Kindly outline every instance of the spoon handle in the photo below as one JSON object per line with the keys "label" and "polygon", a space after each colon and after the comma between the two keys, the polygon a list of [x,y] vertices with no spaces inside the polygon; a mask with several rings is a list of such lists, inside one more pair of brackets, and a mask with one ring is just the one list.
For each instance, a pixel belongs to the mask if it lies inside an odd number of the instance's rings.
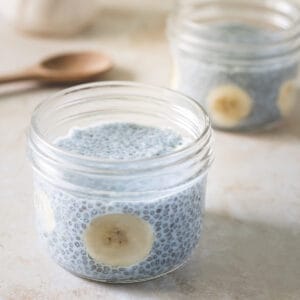
{"label": "spoon handle", "polygon": [[21,81],[27,80],[31,80],[38,79],[39,77],[37,73],[33,70],[25,70],[20,72],[11,74],[0,75],[0,84],[5,83]]}

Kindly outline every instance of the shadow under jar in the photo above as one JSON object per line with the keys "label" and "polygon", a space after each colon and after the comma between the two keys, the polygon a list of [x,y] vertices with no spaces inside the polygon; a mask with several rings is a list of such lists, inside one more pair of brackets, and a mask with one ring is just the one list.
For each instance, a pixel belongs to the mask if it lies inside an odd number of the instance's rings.
{"label": "shadow under jar", "polygon": [[154,278],[174,270],[180,266],[187,260],[198,243],[202,226],[207,171],[211,163],[211,131],[209,119],[201,107],[194,101],[185,96],[171,90],[126,82],[108,82],[83,85],[65,90],[39,105],[33,115],[28,139],[29,153],[34,172],[34,198],[36,214],[37,228],[53,259],[64,268],[79,276],[98,281],[118,283],[142,281]]}
{"label": "shadow under jar", "polygon": [[276,0],[272,1],[264,0],[243,1],[237,0],[213,0],[209,1],[201,0],[179,0],[175,9],[168,21],[168,35],[170,42],[173,60],[173,69],[171,83],[172,88],[179,90],[199,101],[207,111],[215,128],[234,131],[245,131],[269,128],[279,123],[292,109],[295,101],[296,83],[298,75],[300,36],[300,7],[294,2],[287,0]]}

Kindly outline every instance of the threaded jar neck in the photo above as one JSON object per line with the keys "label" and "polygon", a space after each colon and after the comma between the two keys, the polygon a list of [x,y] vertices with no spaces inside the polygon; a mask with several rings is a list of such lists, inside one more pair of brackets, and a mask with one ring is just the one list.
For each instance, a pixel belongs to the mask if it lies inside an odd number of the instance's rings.
{"label": "threaded jar neck", "polygon": [[[211,163],[212,158],[211,143],[211,131],[209,119],[201,106],[191,99],[174,91],[141,84],[126,82],[108,82],[83,85],[65,90],[53,96],[39,105],[33,115],[28,139],[30,156],[35,170],[55,184],[67,186],[71,189],[88,190],[95,193],[116,192],[122,186],[132,186],[132,188],[125,188],[125,192],[130,193],[144,192],[148,193],[158,190],[171,190],[188,184],[206,172]],[[103,121],[108,122],[134,122],[171,128],[191,137],[191,142],[183,148],[160,157],[126,161],[112,161],[71,153],[56,146],[54,142],[56,138],[63,136],[74,126],[89,126]],[[135,185],[129,185],[134,181],[140,181]],[[95,190],[98,181],[99,191]]]}
{"label": "threaded jar neck", "polygon": [[[298,61],[300,46],[300,6],[293,1],[289,0],[255,0],[251,1],[229,0],[178,0],[174,12],[168,21],[168,35],[172,43],[176,44],[178,48],[192,56],[205,56],[207,61],[218,61],[225,64],[256,65],[273,65],[279,63]],[[247,39],[247,32],[243,32],[239,28],[240,24],[256,30],[252,32],[252,38]]]}

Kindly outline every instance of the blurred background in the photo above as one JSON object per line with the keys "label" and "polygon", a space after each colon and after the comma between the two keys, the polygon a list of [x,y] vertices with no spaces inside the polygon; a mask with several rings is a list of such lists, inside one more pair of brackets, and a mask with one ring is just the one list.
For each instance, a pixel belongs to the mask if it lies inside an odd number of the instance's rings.
{"label": "blurred background", "polygon": [[[206,220],[201,250],[186,267],[171,275],[153,282],[125,287],[112,287],[97,285],[74,277],[57,268],[36,246],[32,199],[31,175],[26,157],[26,133],[33,110],[39,103],[65,86],[42,86],[34,81],[0,85],[0,204],[0,299],[131,299],[217,299],[300,299],[299,273],[300,267],[300,191],[299,187],[300,173],[300,140],[299,101],[293,113],[284,126],[273,131],[245,135],[216,132],[216,158],[209,179]],[[114,63],[114,68],[97,80],[132,80],[168,87],[171,70],[171,60],[165,32],[166,18],[175,1],[139,0],[0,0],[0,74],[9,73],[25,68],[52,54],[81,50],[93,50],[102,52],[110,56]]]}
{"label": "blurred background", "polygon": [[101,51],[111,55],[117,67],[106,79],[123,80],[132,80],[139,76],[139,81],[154,83],[166,83],[166,74],[147,72],[142,72],[145,68],[149,69],[153,68],[153,58],[158,65],[164,64],[168,69],[168,61],[160,54],[162,46],[161,41],[165,39],[165,21],[167,13],[172,5],[172,1],[164,1],[159,4],[149,0],[135,1],[74,0],[76,1],[64,0],[25,1],[17,0],[10,1],[0,0],[1,44],[10,46],[1,48],[2,61],[0,72],[9,72],[27,66],[50,54],[72,50],[72,51],[89,49]]}

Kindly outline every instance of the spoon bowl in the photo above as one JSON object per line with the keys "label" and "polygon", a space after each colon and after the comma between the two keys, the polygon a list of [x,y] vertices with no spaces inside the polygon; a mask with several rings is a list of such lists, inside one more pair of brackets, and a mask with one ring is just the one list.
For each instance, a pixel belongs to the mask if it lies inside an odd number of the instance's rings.
{"label": "spoon bowl", "polygon": [[96,77],[112,68],[112,62],[109,57],[101,53],[89,51],[90,52],[79,52],[67,53],[50,57],[31,67],[19,73],[0,77],[0,83],[25,80],[37,80],[48,83],[57,83],[84,82]]}

